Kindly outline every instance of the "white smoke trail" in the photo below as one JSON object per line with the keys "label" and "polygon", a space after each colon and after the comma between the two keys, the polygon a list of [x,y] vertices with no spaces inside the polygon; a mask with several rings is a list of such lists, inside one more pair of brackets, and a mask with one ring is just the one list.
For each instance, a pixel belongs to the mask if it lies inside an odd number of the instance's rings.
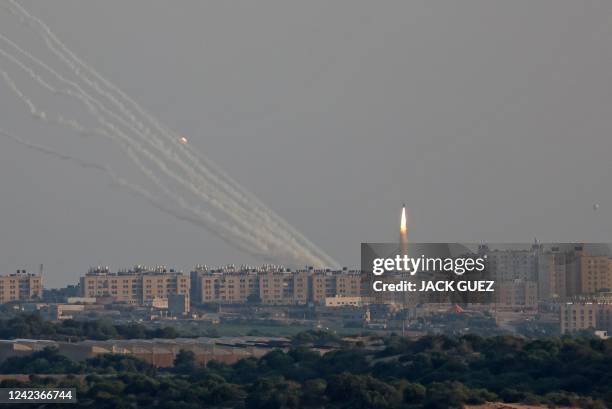
{"label": "white smoke trail", "polygon": [[[268,244],[258,243],[268,252],[271,245],[282,252],[289,253],[294,260],[300,262],[305,261],[314,264],[336,266],[335,262],[282,219],[276,215],[251,194],[222,172],[208,160],[189,148],[177,143],[177,136],[169,132],[124,93],[76,57],[51,31],[42,21],[32,16],[14,1],[10,1],[14,8],[8,10],[19,18],[21,22],[39,33],[50,50],[72,70],[74,74],[99,95],[111,103],[117,111],[107,108],[105,104],[83,90],[77,83],[64,78],[48,66],[6,38],[1,37],[11,46],[76,91],[65,89],[59,91],[45,82],[29,68],[7,53],[2,54],[29,73],[32,78],[49,91],[78,98],[109,132],[114,139],[121,138],[120,143],[138,165],[136,154],[142,155],[157,166],[166,175],[195,195],[201,197],[228,216],[244,229],[254,231],[254,238]],[[173,146],[178,149],[178,154],[162,141],[110,92],[113,91],[126,101]],[[167,195],[171,194],[162,182],[147,168],[142,170]],[[35,110],[31,100],[16,92],[28,106],[31,112],[41,119],[46,119],[44,112]],[[152,148],[152,153],[124,132],[131,132]],[[71,124],[61,118],[57,122],[76,128],[78,124],[74,120]],[[167,164],[179,165],[180,174],[168,168]],[[181,197],[181,206],[192,210]],[[87,72],[97,80],[91,80],[82,72]],[[109,122],[103,114],[110,116],[116,123]],[[100,84],[112,90],[106,92]],[[184,182],[183,176],[192,181]],[[139,168],[144,167],[140,161]],[[193,169],[185,164],[193,165]],[[126,128],[121,130],[118,125]],[[213,196],[206,194],[211,191]]]}
{"label": "white smoke trail", "polygon": [[[80,100],[90,108],[90,112],[95,115],[102,124],[107,126],[111,132],[98,129],[90,131],[110,138],[121,144],[138,168],[165,193],[166,197],[174,199],[185,210],[205,219],[209,224],[209,228],[224,238],[229,234],[235,235],[237,239],[242,241],[241,247],[249,246],[249,252],[261,258],[270,259],[269,255],[276,248],[288,253],[295,258],[302,257],[298,251],[285,245],[272,237],[265,241],[261,240],[261,236],[254,237],[252,232],[246,232],[239,227],[249,227],[244,220],[236,219],[241,226],[232,226],[217,220],[208,212],[203,212],[199,209],[189,205],[183,198],[172,193],[150,168],[146,167],[138,157],[136,153],[143,154],[147,158],[159,165],[159,168],[178,181],[182,182],[176,175],[172,174],[163,162],[127,138],[112,125],[107,122],[91,105],[77,94]],[[2,74],[7,84],[24,103],[28,105],[33,115],[42,121],[50,121],[71,127],[81,132],[88,132],[84,127],[73,120],[68,121],[55,118],[37,109],[33,102],[28,98],[23,93],[4,71]],[[49,84],[44,82],[39,75],[31,75],[38,81],[43,81],[42,87],[51,90],[55,93],[62,92],[55,89]],[[203,225],[201,220],[181,215],[180,219],[193,221],[199,225]],[[218,204],[218,200],[202,196],[213,204]],[[158,203],[157,207],[164,206]]]}
{"label": "white smoke trail", "polygon": [[[84,70],[92,73],[105,84],[116,90],[120,95],[130,103],[156,127],[162,135],[166,136],[175,146],[178,136],[172,135],[156,121],[153,117],[148,114],[135,102],[111,83],[106,80],[80,60],[60,41],[42,21],[32,16],[16,3],[12,2],[18,11],[8,8],[13,14],[18,15],[20,11],[25,17],[33,21],[44,29],[40,33],[50,50],[70,67],[75,74],[96,91],[114,103],[131,121],[136,121],[136,117],[120,102],[109,93],[101,89],[99,85],[82,74]],[[252,216],[253,211],[259,216],[263,216],[265,224],[276,224],[280,221],[284,227],[290,225],[267,209],[252,195],[244,199],[236,188],[241,186],[231,180],[229,185],[222,181],[212,172],[206,172],[207,176],[212,178],[214,182],[219,184],[248,206]],[[188,156],[188,160],[195,160],[197,165],[205,169],[185,147],[179,144],[179,149]],[[147,136],[155,136],[140,122],[136,122],[137,126],[146,131]],[[291,232],[306,241],[307,245],[315,247],[295,230],[291,227]],[[75,86],[79,91],[84,92],[79,85],[59,77],[63,81]],[[65,55],[52,45],[55,41],[69,56]],[[29,55],[33,59],[47,69],[56,74],[46,66]],[[25,52],[11,42],[21,53]],[[280,231],[274,231],[275,235],[284,232]],[[182,160],[178,158],[178,163],[183,164]],[[81,64],[82,70],[76,66]],[[71,56],[76,62],[70,61]],[[163,142],[156,141],[163,146]],[[291,236],[285,238],[291,240]],[[26,21],[22,16],[22,21]],[[246,191],[241,189],[242,193]]]}
{"label": "white smoke trail", "polygon": [[[119,177],[110,167],[91,161],[84,160],[74,156],[59,152],[45,146],[33,143],[16,136],[0,128],[0,134],[25,147],[55,158],[72,162],[84,168],[89,168],[104,172],[118,185],[127,189],[132,193],[146,200],[153,206],[159,210],[179,219],[205,227],[209,228],[209,226],[202,224],[201,218],[195,218],[189,215],[178,212],[175,208],[166,206],[154,195],[141,186],[131,183],[123,178]],[[230,244],[236,245],[229,236],[215,232],[220,238],[226,241]],[[240,249],[255,255],[255,253],[251,247],[245,246]]]}
{"label": "white smoke trail", "polygon": [[[199,221],[198,225],[206,226],[216,234],[227,240],[232,234],[241,240],[240,246],[244,249],[248,249],[249,253],[261,257],[267,255],[268,248],[264,246],[257,238],[249,235],[240,230],[236,227],[217,220],[208,212],[205,212],[186,203],[182,198],[178,197],[166,187],[163,183],[138,157],[130,145],[124,145],[127,154],[141,171],[168,197],[174,198],[183,209],[203,219],[201,220],[194,217],[190,218],[184,214],[179,214],[178,218],[195,222]],[[30,107],[31,111],[36,118],[43,121],[53,122],[72,127],[76,130],[102,135],[113,139],[117,142],[116,136],[104,130],[98,129],[88,130],[77,122],[73,120],[60,120],[44,113],[37,108],[24,94],[16,85],[6,72],[1,72],[4,80],[20,99]],[[155,201],[158,208],[164,208],[166,212],[172,214],[173,210],[165,206],[160,202],[149,195],[142,195],[151,201]]]}
{"label": "white smoke trail", "polygon": [[[109,93],[103,91],[95,81],[90,81],[85,77],[81,75],[81,71],[88,71],[103,84],[116,92],[131,105],[144,117],[157,128],[160,133],[168,137],[176,143],[177,136],[171,133],[161,126],[157,120],[140,107],[137,103],[81,60],[60,41],[43,21],[33,16],[17,3],[10,0],[16,10],[9,10],[23,20],[28,19],[40,27],[43,32],[39,31],[48,47],[78,75],[93,88],[119,106],[120,110],[132,120],[136,118],[126,107]],[[265,216],[268,223],[277,224],[302,241],[306,247],[323,257],[330,265],[337,264],[289,224],[270,210],[259,200],[226,175],[220,172],[218,167],[214,166],[210,160],[206,160],[203,156],[190,154],[188,159],[195,160],[197,165],[202,165],[197,161],[198,157],[227,179],[225,185],[230,188],[233,194],[237,194],[239,198],[242,193],[245,197],[244,203],[248,205],[251,211]],[[138,126],[149,134],[150,130],[138,121]],[[67,55],[61,54],[53,44],[57,44]],[[178,146],[184,153],[189,154],[188,149],[183,146]],[[210,176],[217,180],[213,172]]]}
{"label": "white smoke trail", "polygon": [[[60,93],[78,98],[89,107],[91,112],[95,114],[98,110],[90,105],[94,104],[103,109],[105,113],[108,113],[117,119],[116,115],[108,110],[98,101],[83,91],[79,85],[64,78],[55,71],[19,47],[14,43],[0,34],[0,37],[18,51],[48,71],[61,81],[81,91],[80,94],[76,94],[70,90],[57,90],[47,83],[38,75],[33,72],[33,70],[27,67],[15,57],[0,49],[1,53],[8,57],[21,68],[29,74],[34,80],[38,82],[46,89],[54,93]],[[229,216],[244,215],[245,211],[234,206],[230,211]],[[231,198],[226,197],[214,202],[217,204],[225,202],[231,205],[234,204]],[[266,229],[266,224],[258,226],[259,229]],[[216,194],[218,195],[223,193],[217,191]],[[124,123],[125,126],[130,127],[130,125]],[[272,241],[277,241],[273,236]],[[31,109],[31,103],[27,101],[30,106]],[[133,132],[138,132],[132,128]],[[244,219],[240,220],[244,224]],[[156,148],[158,145],[154,145]]]}

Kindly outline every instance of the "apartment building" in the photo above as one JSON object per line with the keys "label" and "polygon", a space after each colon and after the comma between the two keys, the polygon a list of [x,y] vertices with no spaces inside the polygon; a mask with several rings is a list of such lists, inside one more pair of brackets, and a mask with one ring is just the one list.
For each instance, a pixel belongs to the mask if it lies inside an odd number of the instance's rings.
{"label": "apartment building", "polygon": [[343,270],[341,271],[316,271],[311,274],[311,298],[313,302],[320,304],[325,304],[325,299],[329,297],[341,296],[350,297],[357,297],[361,296],[361,273],[354,271]]}
{"label": "apartment building", "polygon": [[592,255],[587,252],[583,251],[577,254],[579,268],[580,270],[580,289],[582,294],[590,294],[605,290],[612,290],[612,259],[606,255]]}
{"label": "apartment building", "polygon": [[538,298],[543,300],[560,299],[565,299],[567,296],[567,288],[566,284],[568,267],[568,256],[565,252],[561,252],[558,247],[554,247],[549,251],[545,252],[538,257]]}
{"label": "apartment building", "polygon": [[86,297],[109,297],[119,302],[142,305],[151,305],[157,300],[167,300],[170,295],[184,295],[189,296],[190,290],[190,284],[189,277],[182,273],[162,267],[156,267],[150,268],[142,266],[137,266],[130,270],[111,273],[108,268],[98,268],[92,269],[84,276],[80,278],[81,296]]}
{"label": "apartment building", "polygon": [[194,302],[203,303],[211,302],[232,303],[244,303],[248,301],[250,297],[258,294],[259,290],[259,284],[257,274],[252,272],[246,272],[242,273],[236,272],[199,272],[195,271],[191,273],[192,297]]}
{"label": "apartment building", "polygon": [[496,287],[497,303],[498,307],[516,308],[527,309],[536,309],[538,305],[538,284],[533,281],[527,281],[518,279],[511,281],[506,281],[498,282]]}
{"label": "apartment building", "polygon": [[494,250],[486,252],[488,264],[488,269],[492,277],[497,281],[511,281],[515,280],[538,281],[538,257],[541,250],[537,244],[530,249],[526,250]]}
{"label": "apartment building", "polygon": [[560,328],[562,334],[570,333],[585,330],[597,330],[612,331],[612,304],[584,302],[582,303],[570,303],[564,304],[560,310]]}
{"label": "apartment building", "polygon": [[511,282],[515,280],[520,280],[537,283],[538,299],[543,300],[564,300],[605,291],[612,290],[612,259],[609,253],[600,247],[594,249],[580,245],[560,245],[547,248],[543,245],[536,242],[530,249],[503,249],[489,250],[487,246],[482,246],[488,260],[488,268],[493,278],[498,282]]}
{"label": "apartment building", "polygon": [[293,271],[287,269],[274,267],[245,269],[226,268],[213,270],[197,267],[191,274],[192,296],[193,302],[234,303],[245,303],[251,300],[267,305],[301,305],[312,302],[324,305],[326,297],[343,296],[361,296],[361,277],[359,272],[344,270],[340,271],[318,270],[313,269]]}
{"label": "apartment building", "polygon": [[38,274],[28,273],[24,270],[17,270],[17,272],[12,274],[0,276],[0,303],[5,303],[15,301],[28,301],[41,299],[43,295],[43,281],[42,274]]}

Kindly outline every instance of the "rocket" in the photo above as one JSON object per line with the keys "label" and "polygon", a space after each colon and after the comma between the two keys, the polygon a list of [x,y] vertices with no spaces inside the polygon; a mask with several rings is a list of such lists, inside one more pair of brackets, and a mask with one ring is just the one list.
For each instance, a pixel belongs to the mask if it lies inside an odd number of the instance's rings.
{"label": "rocket", "polygon": [[406,207],[404,202],[402,208],[400,220],[400,233],[399,237],[400,249],[402,255],[407,254],[408,248],[408,233],[407,224]]}

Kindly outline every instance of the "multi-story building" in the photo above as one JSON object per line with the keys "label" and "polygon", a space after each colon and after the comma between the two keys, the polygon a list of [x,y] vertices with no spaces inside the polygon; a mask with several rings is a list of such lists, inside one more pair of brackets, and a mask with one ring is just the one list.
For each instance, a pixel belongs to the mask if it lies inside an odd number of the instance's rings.
{"label": "multi-story building", "polygon": [[577,253],[577,262],[580,273],[580,289],[582,294],[590,294],[605,290],[612,290],[612,259],[606,255],[592,255],[585,251],[581,251]]}
{"label": "multi-story building", "polygon": [[133,269],[128,271],[120,271],[116,273],[111,273],[108,268],[100,268],[92,269],[84,276],[80,278],[81,296],[86,297],[109,297],[118,302],[143,305],[151,305],[157,300],[167,300],[170,295],[184,294],[188,296],[190,291],[190,285],[189,278],[182,273],[162,267],[149,268],[142,266],[137,266]]}
{"label": "multi-story building", "polygon": [[497,306],[502,307],[528,309],[533,309],[537,308],[538,302],[538,287],[537,283],[533,281],[517,280],[507,281],[498,282],[496,290],[497,298]]}
{"label": "multi-story building", "polygon": [[563,305],[560,311],[560,329],[562,334],[591,329],[597,329],[597,304],[591,303],[568,303]]}
{"label": "multi-story building", "polygon": [[191,273],[192,295],[193,302],[233,303],[243,303],[253,300],[268,305],[288,305],[293,304],[302,305],[309,302],[313,302],[323,305],[326,297],[343,296],[361,296],[361,278],[359,273],[353,271],[305,270],[291,271],[281,267],[265,266],[261,268],[249,268],[245,267],[238,269],[230,266],[220,269],[210,270],[204,267],[198,267]]}
{"label": "multi-story building", "polygon": [[17,272],[9,275],[0,276],[0,303],[5,303],[15,301],[28,301],[41,299],[43,295],[43,281],[42,274],[38,274],[28,273],[24,270],[17,270]]}
{"label": "multi-story building", "polygon": [[486,252],[488,264],[488,269],[491,275],[497,281],[511,281],[515,280],[538,281],[538,256],[540,252],[540,247],[536,244],[529,250],[494,250]]}
{"label": "multi-story building", "polygon": [[522,280],[526,282],[537,282],[538,288],[538,300],[564,300],[604,291],[612,290],[612,257],[600,249],[596,255],[580,245],[574,246],[563,245],[553,246],[546,250],[544,245],[535,242],[530,249],[501,249],[489,250],[487,246],[482,246],[487,257],[489,270],[493,278],[498,282],[510,282],[516,280]]}
{"label": "multi-story building", "polygon": [[259,280],[257,270],[249,268],[236,269],[232,266],[211,270],[204,266],[198,266],[190,273],[191,281],[191,297],[194,303],[221,303],[234,304],[245,303],[252,299],[258,299],[259,295]]}
{"label": "multi-story building", "polygon": [[566,296],[573,299],[597,293],[606,292],[612,290],[612,259],[606,251],[596,250],[593,252],[581,246],[575,246],[572,251],[567,251],[566,276]]}
{"label": "multi-story building", "polygon": [[582,303],[569,303],[562,305],[560,312],[560,328],[562,334],[586,330],[597,330],[612,331],[612,304],[584,302]]}
{"label": "multi-story building", "polygon": [[361,276],[360,272],[345,269],[341,271],[314,271],[311,275],[311,300],[316,303],[320,304],[324,304],[326,298],[331,297],[338,296],[357,297],[361,296]]}
{"label": "multi-story building", "polygon": [[568,264],[568,256],[565,252],[561,252],[559,247],[552,247],[551,250],[541,253],[538,258],[538,298],[542,300],[561,299],[565,299],[567,296],[566,284]]}

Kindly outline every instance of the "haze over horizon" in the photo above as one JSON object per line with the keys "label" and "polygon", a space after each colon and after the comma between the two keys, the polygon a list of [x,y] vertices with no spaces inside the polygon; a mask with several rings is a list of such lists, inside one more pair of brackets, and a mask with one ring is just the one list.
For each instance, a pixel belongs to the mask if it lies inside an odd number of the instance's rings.
{"label": "haze over horizon", "polygon": [[[87,2],[38,2],[22,0],[21,4],[48,23],[58,36],[84,59],[172,129],[187,136],[190,142],[343,265],[358,266],[360,242],[396,240],[401,203],[410,207],[409,238],[414,241],[510,242],[541,241],[610,241],[612,191],[607,184],[612,170],[612,104],[610,60],[612,3],[560,0],[503,2],[497,1],[374,3],[364,1],[291,3],[277,2],[181,2],[180,7],[160,0]],[[110,265],[114,270],[138,264],[164,264],[186,270],[195,264],[262,263],[239,252],[201,228],[176,220],[110,183],[104,175],[29,150],[0,137],[0,231],[0,274],[45,264],[45,282],[50,288],[72,283],[91,265]],[[40,141],[66,138],[66,130],[34,124],[4,83],[0,81],[0,128]],[[0,7],[0,33],[12,39],[25,31]],[[124,158],[108,153],[103,160],[119,167]],[[93,149],[76,153],[95,158],[100,153]],[[10,63],[0,56],[0,69],[8,69]]]}

